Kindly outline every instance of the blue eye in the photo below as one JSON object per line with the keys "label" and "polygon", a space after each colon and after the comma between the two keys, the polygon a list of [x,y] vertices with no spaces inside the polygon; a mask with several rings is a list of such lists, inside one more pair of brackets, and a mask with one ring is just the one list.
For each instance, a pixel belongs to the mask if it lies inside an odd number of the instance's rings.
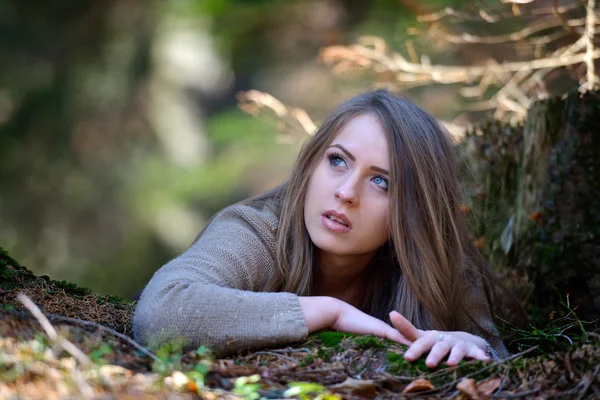
{"label": "blue eye", "polygon": [[387,179],[386,179],[381,176],[375,176],[372,181],[383,189],[388,189],[388,183]]}
{"label": "blue eye", "polygon": [[338,167],[339,166],[343,166],[344,163],[345,165],[345,160],[339,155],[334,153],[327,156],[327,157],[329,160],[330,165]]}

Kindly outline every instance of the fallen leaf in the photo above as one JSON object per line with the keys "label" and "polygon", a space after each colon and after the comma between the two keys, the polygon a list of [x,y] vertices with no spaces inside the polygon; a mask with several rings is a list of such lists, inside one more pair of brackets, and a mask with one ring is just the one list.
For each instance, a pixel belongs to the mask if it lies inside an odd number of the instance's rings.
{"label": "fallen leaf", "polygon": [[485,246],[485,237],[482,237],[478,239],[474,242],[476,248],[479,249],[483,249]]}
{"label": "fallen leaf", "polygon": [[542,219],[542,213],[538,211],[533,213],[528,216],[528,219],[535,222],[540,223]]}
{"label": "fallen leaf", "polygon": [[490,378],[478,384],[477,387],[478,392],[487,396],[488,396],[494,392],[500,386],[502,379],[500,378]]}
{"label": "fallen leaf", "polygon": [[458,390],[470,400],[482,400],[482,398],[479,394],[474,380],[470,378],[463,378],[456,386]]}
{"label": "fallen leaf", "polygon": [[359,380],[351,378],[347,378],[346,380],[338,384],[334,385],[328,387],[328,389],[345,394],[349,394],[369,398],[375,398],[378,394],[374,382],[371,380]]}
{"label": "fallen leaf", "polygon": [[434,389],[434,387],[428,380],[424,379],[416,379],[406,386],[407,387],[403,390],[403,394],[411,393],[430,390]]}

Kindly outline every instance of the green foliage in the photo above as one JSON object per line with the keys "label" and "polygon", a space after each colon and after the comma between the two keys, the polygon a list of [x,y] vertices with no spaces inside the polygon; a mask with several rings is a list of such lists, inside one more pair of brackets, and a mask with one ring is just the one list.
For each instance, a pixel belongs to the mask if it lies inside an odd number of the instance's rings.
{"label": "green foliage", "polygon": [[182,357],[183,339],[175,339],[169,342],[161,343],[154,353],[159,360],[155,360],[152,365],[152,371],[162,376],[167,376],[176,371],[180,371],[182,368],[181,359]]}
{"label": "green foliage", "polygon": [[289,397],[297,396],[299,399],[304,400],[314,399],[317,400],[339,400],[342,398],[340,396],[328,393],[326,388],[320,384],[307,382],[290,382],[288,385],[289,389],[284,392],[284,397],[288,398]]}
{"label": "green foliage", "polygon": [[588,323],[590,324],[596,321],[589,322],[581,321],[570,304],[569,295],[567,295],[565,301],[559,293],[560,301],[560,305],[566,309],[567,313],[559,318],[555,318],[555,312],[553,311],[547,324],[542,328],[536,327],[533,323],[528,326],[532,329],[520,329],[513,326],[511,331],[517,336],[511,340],[510,344],[516,344],[520,350],[533,346],[538,346],[540,352],[546,353],[558,350],[565,350],[576,344],[579,345],[589,343],[589,337],[584,324]]}
{"label": "green foliage", "polygon": [[262,386],[260,382],[261,378],[260,375],[256,374],[255,375],[240,377],[235,380],[234,385],[233,393],[237,394],[246,400],[256,400],[260,398],[260,394],[259,391]]}
{"label": "green foliage", "polygon": [[102,343],[98,348],[89,353],[89,357],[94,364],[99,365],[103,365],[108,364],[104,356],[111,354],[114,350],[110,344],[106,343]]}
{"label": "green foliage", "polygon": [[299,363],[299,367],[303,368],[304,367],[311,365],[314,363],[314,358],[312,355],[308,355],[306,358]]}

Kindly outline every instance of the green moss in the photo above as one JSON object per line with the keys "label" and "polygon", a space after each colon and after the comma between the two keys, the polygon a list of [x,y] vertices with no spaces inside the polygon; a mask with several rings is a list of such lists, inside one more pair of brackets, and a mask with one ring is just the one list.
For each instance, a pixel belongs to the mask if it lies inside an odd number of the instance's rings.
{"label": "green moss", "polygon": [[358,335],[344,332],[330,331],[324,331],[322,332],[318,332],[312,335],[316,338],[322,342],[323,346],[333,348],[339,349],[339,345],[343,339],[350,337],[354,337]]}
{"label": "green moss", "polygon": [[317,357],[324,361],[325,362],[330,362],[332,357],[335,353],[335,350],[332,348],[319,348],[317,352]]}
{"label": "green moss", "polygon": [[82,297],[91,294],[91,290],[88,288],[80,287],[73,283],[65,281],[54,281],[55,288],[62,289],[68,295],[78,296]]}
{"label": "green moss", "polygon": [[425,357],[422,357],[411,363],[404,358],[404,354],[399,354],[388,350],[386,357],[387,361],[386,370],[390,373],[395,375],[412,376],[418,376],[426,372],[436,371],[439,367],[430,369],[425,363]]}
{"label": "green moss", "polygon": [[385,342],[384,339],[379,338],[373,335],[363,335],[356,337],[353,341],[357,348],[358,349],[365,349],[369,348],[378,349],[383,349],[389,347]]}
{"label": "green moss", "polygon": [[302,360],[299,365],[299,367],[305,367],[313,364],[314,362],[314,358],[312,355],[308,355],[306,359]]}
{"label": "green moss", "polygon": [[[0,247],[0,289],[5,290],[9,290],[27,287],[33,287],[38,286],[47,287],[47,293],[52,294],[62,290],[66,295],[81,299],[85,296],[94,294],[89,288],[79,286],[73,283],[65,281],[57,281],[50,279],[48,275],[37,276],[25,267],[9,256],[8,252]],[[110,295],[106,296],[98,296],[97,300],[98,304],[110,303],[115,307],[121,309],[132,309],[135,303],[118,296]]]}
{"label": "green moss", "polygon": [[[441,363],[434,368],[429,368],[425,363],[426,355],[411,363],[404,359],[404,354],[388,351],[386,356],[387,360],[386,371],[394,375],[416,377],[440,371],[440,373],[433,376],[427,376],[434,386],[439,386],[454,380],[458,376],[464,376],[482,370],[486,365],[480,362],[475,362],[471,361],[467,362],[463,361],[458,364],[457,367],[448,373],[444,373],[444,369],[450,368]],[[489,376],[489,371],[485,371],[472,377],[477,380]]]}

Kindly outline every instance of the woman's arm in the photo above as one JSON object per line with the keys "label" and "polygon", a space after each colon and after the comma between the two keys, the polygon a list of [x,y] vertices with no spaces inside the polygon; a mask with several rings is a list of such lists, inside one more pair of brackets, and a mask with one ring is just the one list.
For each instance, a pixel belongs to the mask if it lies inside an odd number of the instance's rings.
{"label": "woman's arm", "polygon": [[272,230],[277,218],[272,214],[246,206],[237,205],[228,208],[216,216],[201,236],[187,251],[158,270],[145,288],[135,310],[134,319],[134,333],[136,340],[148,345],[156,344],[176,339],[183,339],[185,348],[191,349],[205,344],[217,354],[233,353],[243,349],[252,349],[303,340],[309,334],[298,297],[290,293],[263,293],[275,272],[273,257],[274,237]]}
{"label": "woman's arm", "polygon": [[312,332],[324,329],[331,329],[339,331],[360,334],[369,334],[388,339],[408,345],[411,343],[400,332],[383,321],[368,315],[349,304],[332,297],[320,296],[322,297],[300,297],[300,305],[307,323],[308,331]]}
{"label": "woman's arm", "polygon": [[291,293],[271,293],[263,292],[275,275],[273,227],[277,219],[273,214],[269,223],[269,214],[249,207],[237,205],[224,210],[211,223],[196,242],[184,253],[158,270],[144,290],[135,310],[134,319],[134,336],[141,343],[151,345],[181,338],[188,350],[205,344],[217,354],[222,354],[283,344],[304,340],[309,332],[325,329],[330,329],[361,334],[371,334],[405,343],[405,339],[394,328],[342,301],[331,297],[300,297]]}

